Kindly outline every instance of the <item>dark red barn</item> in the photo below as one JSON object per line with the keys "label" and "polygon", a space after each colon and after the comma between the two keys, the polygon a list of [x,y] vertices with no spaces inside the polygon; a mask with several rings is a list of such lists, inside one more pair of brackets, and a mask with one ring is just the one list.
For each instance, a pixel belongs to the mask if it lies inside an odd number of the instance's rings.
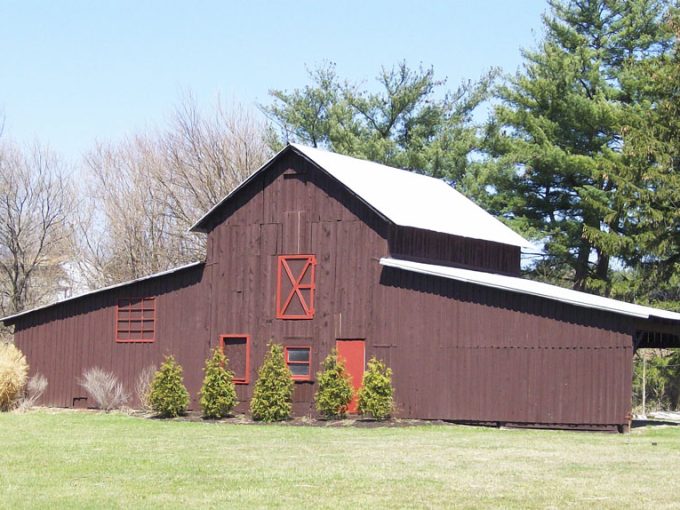
{"label": "dark red barn", "polygon": [[680,314],[602,298],[519,278],[521,248],[529,243],[440,180],[302,146],[290,144],[197,222],[192,230],[208,233],[206,261],[98,291],[2,319],[15,327],[15,342],[26,354],[33,372],[42,372],[50,381],[44,404],[67,407],[89,404],[78,380],[84,370],[96,366],[115,371],[130,390],[143,367],[160,363],[164,354],[174,354],[183,366],[194,409],[202,377],[202,367],[211,347],[222,345],[235,372],[241,409],[245,411],[268,341],[284,344],[288,364],[295,380],[294,414],[312,414],[316,375],[321,361],[334,346],[346,357],[355,382],[360,382],[367,357],[377,356],[393,368],[398,417],[530,425],[593,428],[627,427],[631,416],[632,355],[637,347],[679,346]]}

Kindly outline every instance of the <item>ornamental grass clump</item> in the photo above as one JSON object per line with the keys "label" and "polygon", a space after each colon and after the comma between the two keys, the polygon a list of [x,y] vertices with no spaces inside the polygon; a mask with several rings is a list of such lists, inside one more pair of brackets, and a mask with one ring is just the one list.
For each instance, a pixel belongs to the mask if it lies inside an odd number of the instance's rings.
{"label": "ornamental grass clump", "polygon": [[364,374],[362,386],[359,391],[358,396],[358,409],[360,413],[370,415],[375,419],[379,421],[387,419],[393,411],[393,388],[391,382],[392,374],[392,370],[374,357],[369,360],[367,369]]}
{"label": "ornamental grass clump", "polygon": [[21,351],[14,344],[4,343],[0,343],[0,411],[7,411],[14,407],[23,394],[27,381],[29,368],[25,357]]}
{"label": "ornamental grass clump", "polygon": [[258,372],[258,377],[251,401],[250,408],[252,415],[255,420],[267,422],[281,421],[287,419],[290,415],[292,407],[292,398],[294,385],[290,371],[286,364],[282,345],[270,343],[265,359]]}
{"label": "ornamental grass clump", "polygon": [[348,407],[353,397],[353,390],[351,380],[351,376],[347,373],[344,360],[338,358],[337,350],[333,349],[329,355],[325,358],[322,364],[322,371],[317,374],[319,386],[319,388],[315,396],[316,407],[318,411],[323,417],[331,419],[341,419],[345,417],[347,412]]}
{"label": "ornamental grass clump", "polygon": [[237,403],[235,387],[233,380],[233,374],[227,368],[228,361],[226,357],[219,348],[215,348],[211,357],[206,360],[204,371],[204,378],[201,392],[200,403],[204,418],[219,419],[228,416]]}
{"label": "ornamental grass clump", "polygon": [[149,394],[149,402],[153,411],[157,413],[160,417],[167,418],[179,416],[185,414],[189,403],[189,394],[183,382],[183,371],[181,366],[177,362],[173,356],[166,356],[165,360],[158,371],[154,375]]}
{"label": "ornamental grass clump", "polygon": [[107,412],[114,409],[118,409],[125,405],[129,400],[129,396],[117,376],[112,372],[107,371],[98,367],[94,367],[84,371],[79,383],[81,385],[96,404],[98,408]]}

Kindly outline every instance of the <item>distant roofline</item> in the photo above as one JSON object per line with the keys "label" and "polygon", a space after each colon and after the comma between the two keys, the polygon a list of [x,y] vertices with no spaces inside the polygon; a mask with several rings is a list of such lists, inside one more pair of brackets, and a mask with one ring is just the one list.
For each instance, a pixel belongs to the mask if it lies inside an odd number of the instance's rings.
{"label": "distant roofline", "polygon": [[16,319],[29,314],[82,298],[140,282],[168,275],[187,269],[205,264],[205,261],[197,261],[160,272],[124,282],[115,284],[83,293],[61,300],[57,301],[28,310],[25,310],[0,319],[4,324],[11,323]]}

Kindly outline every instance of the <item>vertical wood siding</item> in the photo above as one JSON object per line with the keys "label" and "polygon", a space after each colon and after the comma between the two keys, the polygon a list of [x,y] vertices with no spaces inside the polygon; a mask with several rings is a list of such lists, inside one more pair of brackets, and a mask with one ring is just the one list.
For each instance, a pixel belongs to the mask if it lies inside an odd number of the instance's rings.
{"label": "vertical wood siding", "polygon": [[[79,382],[84,370],[97,367],[116,373],[133,397],[136,379],[143,368],[152,364],[159,366],[165,354],[173,354],[184,367],[185,381],[194,398],[200,387],[202,366],[208,350],[207,318],[203,301],[202,265],[172,274],[85,297],[37,312],[17,322],[14,341],[27,357],[32,374],[39,372],[47,377],[49,383],[42,403],[62,407],[72,407],[75,399],[88,397]],[[115,338],[115,312],[118,299],[140,296],[156,298],[156,340],[152,343],[116,343]]]}

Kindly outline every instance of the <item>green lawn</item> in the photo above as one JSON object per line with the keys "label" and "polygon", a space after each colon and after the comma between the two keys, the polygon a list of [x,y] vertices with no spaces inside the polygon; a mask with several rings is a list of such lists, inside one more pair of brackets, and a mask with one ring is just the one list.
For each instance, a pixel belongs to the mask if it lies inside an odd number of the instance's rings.
{"label": "green lawn", "polygon": [[492,508],[680,508],[680,427],[641,428],[626,435],[600,433],[512,430],[440,425],[396,428],[306,427],[279,425],[242,425],[150,420],[117,414],[36,411],[26,414],[0,414],[0,508],[124,508],[171,507],[272,508],[427,507]]}

